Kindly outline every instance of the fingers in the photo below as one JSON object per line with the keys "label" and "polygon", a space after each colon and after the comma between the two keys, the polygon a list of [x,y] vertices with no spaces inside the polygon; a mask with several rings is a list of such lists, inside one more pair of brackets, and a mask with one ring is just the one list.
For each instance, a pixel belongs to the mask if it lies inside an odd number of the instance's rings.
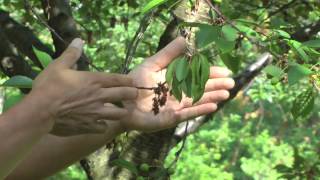
{"label": "fingers", "polygon": [[127,75],[117,74],[110,73],[92,72],[81,72],[83,78],[87,78],[89,81],[99,85],[99,86],[104,88],[113,87],[120,87],[124,86],[128,87],[132,87],[134,86],[132,78]]}
{"label": "fingers", "polygon": [[210,66],[210,78],[224,78],[230,76],[232,73],[229,69],[221,67],[216,66],[212,66],[211,68]]}
{"label": "fingers", "polygon": [[176,111],[175,118],[178,122],[179,123],[186,120],[199,116],[205,115],[213,112],[217,109],[217,105],[214,103],[209,103],[205,104],[202,104],[197,106],[193,106],[188,108],[185,108],[177,112]]}
{"label": "fingers", "polygon": [[116,87],[112,88],[105,88],[101,89],[100,96],[101,100],[102,100],[105,102],[117,102],[127,100],[132,100],[136,98],[137,98],[138,94],[138,90],[137,88],[127,87]]}
{"label": "fingers", "polygon": [[221,101],[225,100],[229,98],[230,94],[227,90],[217,90],[219,91],[208,92],[203,95],[203,96],[195,105],[205,104],[208,103],[217,103]]}
{"label": "fingers", "polygon": [[228,90],[233,88],[235,84],[234,80],[231,78],[219,78],[215,79],[209,79],[206,84],[205,91],[206,92],[212,91],[225,89]]}
{"label": "fingers", "polygon": [[186,43],[185,39],[182,37],[178,37],[164,48],[158,52],[158,53],[151,57],[147,59],[145,63],[143,63],[152,69],[150,70],[157,71],[158,71],[164,68],[177,57],[182,54],[185,50],[187,44]]}
{"label": "fingers", "polygon": [[189,98],[183,101],[182,104],[182,108],[185,108],[202,104],[211,103],[217,103],[224,100],[228,99],[230,95],[228,91],[226,90],[216,90],[218,91],[213,91],[204,93],[203,97],[196,103],[193,106],[192,101],[193,100]]}
{"label": "fingers", "polygon": [[73,40],[67,48],[62,54],[56,61],[55,64],[62,67],[67,68],[71,68],[77,62],[81,55],[82,54],[83,42],[81,39],[77,38]]}

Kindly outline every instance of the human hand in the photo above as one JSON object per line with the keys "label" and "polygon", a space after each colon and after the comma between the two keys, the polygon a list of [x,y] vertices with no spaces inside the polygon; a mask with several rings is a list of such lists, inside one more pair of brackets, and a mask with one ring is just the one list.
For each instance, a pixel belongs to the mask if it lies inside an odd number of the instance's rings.
{"label": "human hand", "polygon": [[75,39],[58,59],[54,61],[35,79],[31,93],[33,96],[38,97],[37,100],[42,105],[43,111],[48,111],[48,115],[52,123],[52,134],[64,136],[69,135],[73,135],[87,133],[102,133],[106,131],[107,127],[105,120],[119,120],[128,114],[128,110],[107,104],[106,103],[118,102],[126,100],[135,99],[138,93],[137,89],[133,87],[133,82],[131,78],[125,75],[91,72],[78,71],[71,69],[75,64],[81,55],[82,51],[83,43],[81,39]]}
{"label": "human hand", "polygon": [[[172,96],[168,96],[166,105],[160,109],[160,112],[156,116],[152,111],[152,100],[154,96],[153,91],[147,90],[139,90],[138,96],[135,101],[126,101],[124,104],[126,108],[131,112],[128,118],[124,118],[121,122],[126,130],[139,130],[149,132],[173,127],[186,120],[199,116],[214,112],[217,108],[217,103],[228,98],[229,94],[228,90],[232,88],[235,82],[230,78],[228,78],[230,72],[228,69],[219,67],[210,67],[210,78],[207,82],[204,95],[196,104],[192,105],[192,99],[184,97],[180,103]],[[129,76],[132,77],[134,85],[137,87],[156,87],[159,82],[165,82],[165,78],[166,68],[170,62],[171,62],[183,52],[184,52],[186,45],[185,38],[179,37],[172,42],[163,49],[153,56],[146,59],[145,62],[129,73]]]}

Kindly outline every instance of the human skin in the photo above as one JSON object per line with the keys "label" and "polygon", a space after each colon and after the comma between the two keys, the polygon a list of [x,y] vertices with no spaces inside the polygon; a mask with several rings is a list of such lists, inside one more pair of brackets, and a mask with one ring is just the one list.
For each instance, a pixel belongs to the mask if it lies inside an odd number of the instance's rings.
{"label": "human skin", "polygon": [[116,121],[128,115],[128,110],[114,106],[104,106],[105,103],[109,103],[136,99],[138,91],[137,88],[133,87],[132,79],[124,75],[86,72],[81,72],[70,69],[80,57],[83,44],[81,39],[75,39],[64,53],[55,61],[48,66],[35,80],[31,92],[18,104],[0,116],[0,179],[6,177],[31,150],[35,146],[50,132],[59,135],[74,135],[88,133],[105,133],[108,128],[107,120],[112,120]]}
{"label": "human skin", "polygon": [[[234,81],[229,77],[230,71],[224,68],[216,67],[210,67],[210,78],[206,85],[205,93],[201,100],[192,106],[192,101],[188,98],[183,98],[181,103],[177,102],[173,97],[169,97],[165,108],[160,109],[160,113],[155,116],[152,111],[152,99],[154,95],[152,91],[144,90],[139,90],[138,95],[136,99],[122,102],[130,113],[118,121],[108,121],[108,130],[103,134],[92,134],[69,137],[59,137],[51,135],[47,135],[42,138],[39,143],[35,145],[32,151],[26,159],[11,173],[7,179],[41,179],[51,175],[68,166],[93,152],[104,145],[118,135],[124,132],[132,130],[138,130],[146,132],[151,132],[176,126],[179,123],[192,118],[214,112],[217,108],[217,103],[228,98],[229,96],[228,90],[234,86]],[[163,82],[165,74],[166,66],[184,51],[186,44],[184,39],[179,37],[162,50],[153,56],[147,59],[129,74],[133,81],[134,86],[145,87],[153,87],[159,82]]]}

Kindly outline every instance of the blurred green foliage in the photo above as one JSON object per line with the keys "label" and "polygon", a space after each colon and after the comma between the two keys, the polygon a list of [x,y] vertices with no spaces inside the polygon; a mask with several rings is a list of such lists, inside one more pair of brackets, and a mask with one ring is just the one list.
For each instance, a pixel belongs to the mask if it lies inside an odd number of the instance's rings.
{"label": "blurred green foliage", "polygon": [[[273,67],[269,67],[264,74],[257,78],[229,104],[210,121],[196,133],[188,137],[185,148],[176,166],[172,178],[181,180],[194,179],[204,180],[211,179],[278,179],[289,173],[294,175],[291,179],[309,179],[312,172],[312,179],[320,178],[320,173],[309,169],[319,166],[319,134],[320,105],[319,98],[315,98],[315,105],[312,108],[312,112],[298,118],[293,117],[291,111],[296,97],[310,87],[310,78],[308,73],[300,82],[300,77],[294,78],[295,83],[288,85],[286,77],[287,69],[281,66],[281,59],[276,59]],[[97,66],[103,68],[107,72],[119,72],[124,61],[126,50],[138,27],[141,16],[140,11],[148,1],[144,0],[110,1],[71,0],[71,6],[83,38],[87,41],[85,52],[94,62]],[[299,4],[293,5],[283,13],[279,13],[269,18],[268,14],[275,11],[280,7],[291,1],[284,0],[275,1],[259,0],[214,0],[220,7],[222,12],[230,19],[236,19],[241,22],[238,27],[243,29],[251,37],[257,39],[275,53],[280,54],[285,53],[286,47],[279,47],[278,43],[288,37],[288,33],[292,33],[301,27],[320,20],[320,6],[317,0],[303,1]],[[170,19],[168,13],[164,13],[152,22],[138,48],[130,68],[138,64],[145,58],[153,54],[156,50],[161,35]],[[235,72],[239,71],[260,54],[260,49],[248,41],[244,40],[239,48],[230,52],[230,54],[222,54],[209,57],[216,60],[215,64],[225,64]],[[0,0],[0,8],[10,12],[10,15],[20,22],[30,27],[42,41],[50,45],[52,41],[48,30],[35,20],[33,16],[26,12],[21,0]],[[286,54],[286,59],[290,62],[297,62],[311,69],[312,63],[303,63],[310,58],[319,65],[319,58],[315,58],[306,48],[304,50],[311,56],[306,58],[296,46],[298,42],[287,40],[291,49]],[[73,165],[48,180],[77,179],[86,179],[85,175],[78,165]],[[171,163],[179,146],[171,151],[166,163]],[[259,32],[270,33],[263,28],[274,29],[274,34],[269,37],[265,37]],[[38,1],[31,1],[37,12],[42,13],[41,6]],[[296,168],[297,154],[301,157],[298,162],[303,166]],[[263,21],[267,18],[267,26],[255,23]],[[316,72],[314,78],[319,78],[319,69],[312,72]],[[18,93],[8,90],[7,96]],[[319,33],[312,38],[320,38]],[[276,43],[270,43],[274,37]],[[283,165],[282,168],[274,168],[279,165]],[[214,48],[209,51],[218,52]],[[292,77],[300,76],[295,73]],[[317,90],[315,97],[320,94]],[[1,81],[6,78],[2,75]],[[320,49],[316,45],[315,50]],[[295,64],[290,64],[296,68]],[[298,70],[294,72],[302,72]]]}

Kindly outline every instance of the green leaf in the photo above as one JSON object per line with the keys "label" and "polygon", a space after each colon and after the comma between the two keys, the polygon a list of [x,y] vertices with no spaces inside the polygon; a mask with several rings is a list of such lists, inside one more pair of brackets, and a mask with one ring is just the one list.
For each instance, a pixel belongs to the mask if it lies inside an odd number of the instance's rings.
{"label": "green leaf", "polygon": [[32,47],[34,52],[37,58],[40,62],[43,67],[46,68],[52,61],[52,57],[46,53],[39,50],[33,46]]}
{"label": "green leaf", "polygon": [[179,58],[177,61],[176,67],[175,70],[176,77],[179,82],[180,82],[186,78],[188,74],[189,66],[187,59],[183,58]]}
{"label": "green leaf", "polygon": [[268,65],[264,70],[264,72],[274,77],[280,78],[283,74],[284,73],[281,68],[278,67],[274,65]]}
{"label": "green leaf", "polygon": [[207,58],[204,55],[200,54],[199,53],[200,67],[200,74],[201,72],[200,84],[202,88],[205,88],[205,86],[209,78],[210,72],[210,65]]}
{"label": "green leaf", "polygon": [[304,117],[311,113],[313,109],[315,101],[315,97],[312,86],[298,95],[294,101],[293,104],[291,111],[292,114],[295,119],[299,118],[300,117]]}
{"label": "green leaf", "polygon": [[320,39],[314,39],[316,40],[312,40],[304,42],[303,41],[303,45],[308,46],[306,47],[316,48],[320,48]]}
{"label": "green leaf", "polygon": [[157,7],[161,5],[162,4],[163,4],[169,0],[151,0],[149,3],[144,6],[141,12],[143,14],[144,14]]}
{"label": "green leaf", "polygon": [[288,75],[288,79],[289,85],[291,85],[295,84],[312,73],[312,71],[306,67],[303,66],[299,64],[294,64],[289,66]]}
{"label": "green leaf", "polygon": [[173,77],[172,88],[171,92],[174,96],[179,102],[182,100],[182,92],[179,81],[175,78],[177,77]]}
{"label": "green leaf", "polygon": [[190,68],[189,67],[187,78],[183,81],[181,83],[181,88],[185,95],[190,98],[192,97],[192,73]]}
{"label": "green leaf", "polygon": [[135,164],[124,159],[119,159],[121,158],[114,160],[111,162],[111,166],[116,166],[127,169],[128,170],[136,175],[138,175],[138,170]]}
{"label": "green leaf", "polygon": [[14,76],[9,79],[2,84],[2,86],[8,87],[25,88],[32,88],[32,84],[33,80],[28,77],[19,75],[15,75],[17,76]]}
{"label": "green leaf", "polygon": [[258,34],[255,30],[250,27],[243,24],[239,24],[241,23],[237,24],[236,25],[236,26],[240,31],[244,33],[248,36],[257,36]]}
{"label": "green leaf", "polygon": [[3,112],[7,111],[9,109],[15,105],[19,102],[24,98],[24,95],[19,93],[20,94],[6,94],[6,95],[3,106]]}
{"label": "green leaf", "polygon": [[289,173],[291,170],[291,168],[286,166],[287,165],[280,164],[275,167],[275,168],[278,172],[283,173]]}
{"label": "green leaf", "polygon": [[238,35],[238,31],[235,29],[230,25],[224,25],[222,28],[222,32],[224,36],[224,38],[228,41],[235,41],[237,39]]}
{"label": "green leaf", "polygon": [[191,92],[193,101],[193,104],[200,100],[204,92],[204,86],[202,81],[204,81],[205,74],[206,73],[201,71],[206,71],[201,69],[202,63],[202,59],[201,55],[197,54],[193,56],[193,57],[191,65],[192,77],[192,88]]}
{"label": "green leaf", "polygon": [[281,30],[277,29],[279,30],[274,30],[278,35],[284,38],[289,39],[291,38],[291,35],[288,33],[282,30]]}
{"label": "green leaf", "polygon": [[233,50],[235,46],[235,41],[228,41],[221,37],[219,37],[216,41],[217,48],[218,47],[221,51],[221,53],[227,53]]}
{"label": "green leaf", "polygon": [[175,60],[169,64],[169,65],[166,72],[166,82],[171,85],[172,83],[173,78],[175,70],[176,65],[178,61],[177,60],[179,59]]}
{"label": "green leaf", "polygon": [[240,67],[241,62],[239,58],[233,56],[229,53],[223,53],[225,54],[220,54],[220,57],[223,62],[227,67],[229,69],[234,73],[236,74],[238,71]]}
{"label": "green leaf", "polygon": [[307,62],[311,59],[310,58],[306,53],[303,48],[303,45],[299,42],[294,40],[290,40],[289,39],[288,44],[301,58],[302,59]]}
{"label": "green leaf", "polygon": [[200,26],[199,24],[199,31],[196,32],[196,43],[198,48],[202,48],[206,46],[211,43],[212,43],[217,40],[221,28],[217,26],[214,26],[205,24],[201,24]]}

